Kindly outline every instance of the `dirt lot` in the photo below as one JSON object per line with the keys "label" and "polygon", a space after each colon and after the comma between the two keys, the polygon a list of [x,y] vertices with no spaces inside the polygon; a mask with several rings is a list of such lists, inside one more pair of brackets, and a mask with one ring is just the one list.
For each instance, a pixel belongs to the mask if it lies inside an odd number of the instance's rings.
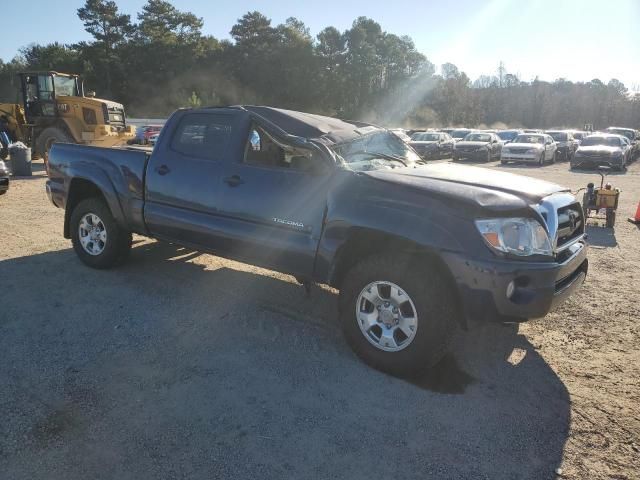
{"label": "dirt lot", "polygon": [[[424,378],[411,383],[373,371],[357,360],[343,341],[336,322],[336,292],[316,286],[309,299],[291,277],[137,237],[130,262],[115,271],[95,271],[81,265],[61,235],[63,214],[46,201],[42,169],[32,178],[14,180],[8,194],[0,198],[0,359],[0,478],[5,479],[349,478],[520,478],[623,479],[640,478],[640,229],[626,221],[640,199],[640,161],[625,174],[609,177],[623,190],[620,217],[615,232],[598,227],[589,228],[591,271],[583,290],[547,318],[520,326],[493,326],[458,335],[451,355]],[[540,168],[490,166],[578,187],[598,178],[594,173],[571,173],[565,163]]]}

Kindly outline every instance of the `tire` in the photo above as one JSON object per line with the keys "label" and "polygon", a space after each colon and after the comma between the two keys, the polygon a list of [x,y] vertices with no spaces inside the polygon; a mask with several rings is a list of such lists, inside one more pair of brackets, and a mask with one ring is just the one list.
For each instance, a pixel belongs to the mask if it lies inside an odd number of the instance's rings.
{"label": "tire", "polygon": [[616,211],[612,210],[607,210],[606,215],[606,227],[609,228],[614,228],[615,224],[616,216]]}
{"label": "tire", "polygon": [[[366,258],[346,273],[340,292],[340,319],[345,337],[354,351],[364,362],[377,369],[398,376],[410,376],[415,375],[436,364],[446,353],[457,324],[457,311],[454,293],[437,269],[426,262],[417,262],[410,255],[396,254],[384,254]],[[398,307],[401,313],[413,312],[415,319],[412,339],[403,334],[400,326],[391,327],[393,342],[400,344],[404,337],[405,344],[397,351],[383,351],[383,333],[390,333],[381,319],[389,307],[382,304],[383,312],[379,313],[374,310],[374,303],[362,300],[367,288],[376,283],[391,284],[405,292],[395,296],[408,299]],[[368,335],[361,327],[357,312],[362,311],[362,301],[370,307],[371,313],[378,320],[372,320]],[[381,285],[380,296],[373,295],[382,302],[385,295],[393,301]]]}
{"label": "tire", "polygon": [[45,164],[45,168],[48,174],[48,156],[51,146],[55,143],[75,143],[75,141],[64,131],[56,127],[48,127],[39,134],[36,141],[36,148],[37,152],[43,159]]}
{"label": "tire", "polygon": [[[132,240],[131,233],[122,229],[117,223],[105,201],[96,197],[83,200],[75,207],[71,215],[70,224],[70,230],[73,247],[81,261],[92,268],[101,269],[107,269],[122,263],[126,258],[130,250]],[[96,225],[98,229],[105,232],[104,238],[96,236],[96,241],[89,244],[93,246],[94,254],[88,253],[91,247],[83,244],[89,236],[87,229],[82,229],[87,235],[81,234],[81,221],[85,225]],[[94,220],[87,224],[87,215],[91,215],[99,220],[99,223]]]}

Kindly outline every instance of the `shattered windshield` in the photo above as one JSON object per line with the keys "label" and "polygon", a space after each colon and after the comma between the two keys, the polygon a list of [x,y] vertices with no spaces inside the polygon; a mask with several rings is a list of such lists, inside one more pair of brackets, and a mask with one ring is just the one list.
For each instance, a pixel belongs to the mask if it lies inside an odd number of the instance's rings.
{"label": "shattered windshield", "polygon": [[332,149],[344,162],[347,168],[358,171],[408,166],[420,161],[420,157],[405,143],[392,133],[388,131],[379,131],[336,145]]}

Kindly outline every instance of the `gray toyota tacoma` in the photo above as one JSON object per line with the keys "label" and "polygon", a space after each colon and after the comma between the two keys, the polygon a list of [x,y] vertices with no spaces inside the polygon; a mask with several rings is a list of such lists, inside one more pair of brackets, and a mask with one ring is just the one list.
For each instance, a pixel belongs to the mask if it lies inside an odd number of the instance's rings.
{"label": "gray toyota tacoma", "polygon": [[49,156],[48,196],[56,206],[65,209],[64,236],[70,239],[79,258],[92,268],[110,268],[127,258],[133,233],[288,273],[303,283],[324,283],[340,290],[339,316],[347,340],[358,355],[374,367],[399,375],[413,374],[441,360],[455,328],[469,328],[474,322],[517,322],[544,316],[582,284],[588,269],[582,209],[569,190],[554,184],[488,169],[448,164],[424,165],[416,152],[390,131],[373,125],[267,107],[237,106],[229,107],[178,110],[164,126],[153,153],[130,149],[110,149],[55,143]]}

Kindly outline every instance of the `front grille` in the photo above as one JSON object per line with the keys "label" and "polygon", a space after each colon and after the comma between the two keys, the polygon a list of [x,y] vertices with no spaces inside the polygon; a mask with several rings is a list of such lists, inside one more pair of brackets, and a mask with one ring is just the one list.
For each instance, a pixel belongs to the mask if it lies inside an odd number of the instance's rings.
{"label": "front grille", "polygon": [[510,153],[519,154],[528,153],[526,152],[530,149],[526,148],[515,148],[511,147],[508,151]]}
{"label": "front grille", "polygon": [[107,108],[109,123],[111,126],[116,128],[116,130],[120,131],[124,130],[126,125],[124,109],[119,107],[109,107]]}
{"label": "front grille", "polygon": [[557,210],[558,220],[558,225],[556,246],[559,248],[569,243],[584,234],[585,229],[583,213],[580,203],[577,202],[561,208]]}

